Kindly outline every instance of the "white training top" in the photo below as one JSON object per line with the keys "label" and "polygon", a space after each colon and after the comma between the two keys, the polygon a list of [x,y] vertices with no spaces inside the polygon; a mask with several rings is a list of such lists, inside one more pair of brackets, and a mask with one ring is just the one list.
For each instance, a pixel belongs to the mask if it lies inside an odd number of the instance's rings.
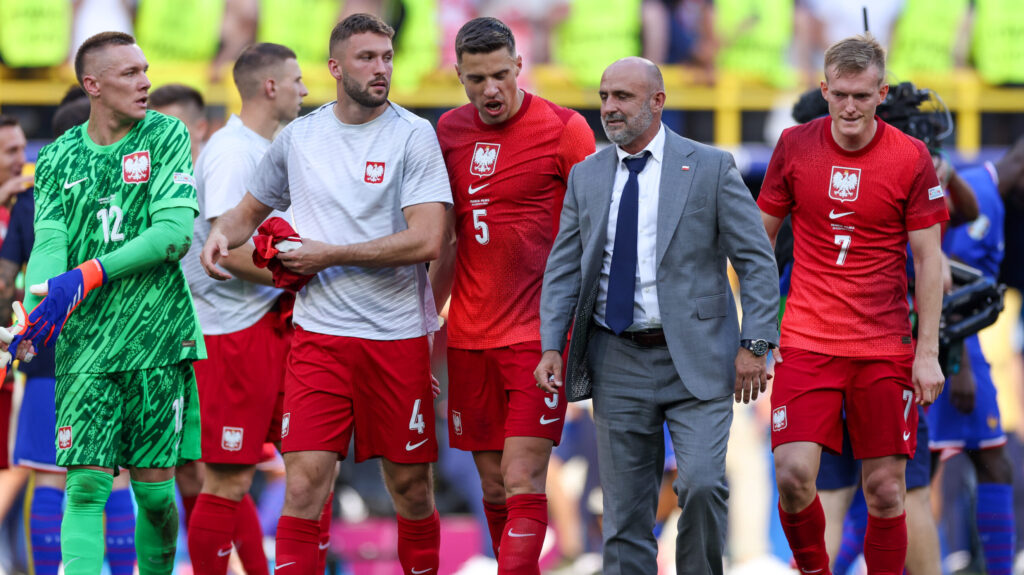
{"label": "white training top", "polygon": [[[245,126],[237,115],[232,115],[225,126],[212,136],[197,159],[195,168],[198,202],[200,212],[194,223],[193,242],[182,266],[190,287],[202,330],[205,335],[218,335],[236,332],[251,326],[267,313],[281,293],[280,289],[235,279],[220,281],[210,278],[200,266],[199,254],[209,235],[211,227],[210,220],[219,217],[239,203],[246,193],[246,184],[270,145],[270,141]],[[287,217],[281,212],[272,215]]]}
{"label": "white training top", "polygon": [[[430,123],[393,103],[376,119],[360,125],[343,124],[334,114],[334,101],[291,123],[278,135],[250,181],[248,189],[258,201],[282,211],[292,208],[295,229],[301,237],[338,245],[361,243],[397,233],[408,228],[402,209],[412,205],[435,202],[452,205],[450,186],[437,137]],[[293,321],[305,330],[318,333],[376,340],[396,340],[422,336],[439,328],[424,264],[395,267],[334,266],[321,272],[298,293]]]}

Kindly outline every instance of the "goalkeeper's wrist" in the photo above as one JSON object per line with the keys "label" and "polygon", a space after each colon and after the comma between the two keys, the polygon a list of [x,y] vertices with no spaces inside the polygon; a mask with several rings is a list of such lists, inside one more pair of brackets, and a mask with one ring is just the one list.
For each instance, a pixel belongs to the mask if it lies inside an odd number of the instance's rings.
{"label": "goalkeeper's wrist", "polygon": [[83,282],[86,292],[99,287],[106,283],[107,277],[105,270],[99,260],[94,258],[79,265],[76,269],[80,270],[83,275]]}

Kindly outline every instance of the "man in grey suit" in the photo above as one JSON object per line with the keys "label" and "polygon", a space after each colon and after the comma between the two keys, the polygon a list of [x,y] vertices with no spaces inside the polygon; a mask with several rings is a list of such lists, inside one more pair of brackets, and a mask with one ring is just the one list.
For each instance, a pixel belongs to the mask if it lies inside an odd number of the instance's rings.
{"label": "man in grey suit", "polygon": [[[606,135],[614,144],[576,165],[569,178],[558,235],[546,265],[541,302],[541,334],[544,353],[535,373],[538,387],[550,392],[563,388],[561,351],[574,321],[564,385],[569,402],[593,397],[603,498],[604,573],[609,575],[657,573],[657,545],[652,532],[664,457],[663,422],[667,422],[679,468],[675,488],[682,511],[678,526],[676,565],[678,574],[721,574],[726,528],[725,454],[732,416],[731,396],[748,403],[767,388],[766,353],[777,344],[778,275],[774,257],[757,208],[728,153],[683,138],[660,124],[666,95],[660,71],[651,61],[628,57],[607,67],[600,84],[601,116]],[[727,272],[727,257],[740,278],[743,313],[742,337]]]}

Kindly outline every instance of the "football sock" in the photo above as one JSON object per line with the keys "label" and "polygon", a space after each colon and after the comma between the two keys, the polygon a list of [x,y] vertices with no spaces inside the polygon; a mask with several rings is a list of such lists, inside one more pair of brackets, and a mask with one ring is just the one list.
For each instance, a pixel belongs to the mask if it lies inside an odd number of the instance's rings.
{"label": "football sock", "polygon": [[301,519],[296,517],[282,515],[278,522],[276,536],[276,558],[275,575],[311,575],[315,573],[317,561],[320,529],[318,520]]}
{"label": "football sock", "polygon": [[113,477],[108,473],[96,469],[69,469],[67,474],[66,489],[67,502],[61,528],[61,549],[65,575],[93,575],[101,571],[103,560],[103,514],[106,501],[112,491]]}
{"label": "football sock", "polygon": [[195,575],[223,575],[227,572],[228,562],[232,549],[232,541],[236,528],[238,502],[205,493],[198,495],[187,534],[188,548]]}
{"label": "football sock", "polygon": [[875,517],[869,514],[867,524],[864,546],[864,556],[868,572],[874,575],[902,575],[904,569],[907,550],[907,537],[906,514],[904,513],[896,517],[886,518]]}
{"label": "football sock", "polygon": [[187,532],[190,525],[192,514],[198,499],[198,495],[194,496],[183,496],[181,498],[184,517],[184,526]]}
{"label": "football sock", "polygon": [[134,507],[130,490],[126,488],[113,490],[107,501],[105,508],[106,518],[106,544],[107,558],[111,571],[111,575],[132,575],[135,566],[136,554],[134,541],[136,525]]}
{"label": "football sock", "polygon": [[327,555],[330,539],[330,530],[332,515],[334,496],[333,489],[329,494],[322,510],[319,522],[320,532],[318,544],[317,575],[322,575],[325,571]]}
{"label": "football sock", "polygon": [[483,505],[492,543],[492,548],[496,559],[499,555],[499,548],[504,528],[508,515],[508,509],[506,503],[496,504],[490,503],[484,500]]}
{"label": "football sock", "polygon": [[28,517],[29,535],[28,539],[31,546],[30,559],[34,568],[35,575],[58,575],[61,558],[60,533],[63,513],[64,491],[58,488],[42,486],[38,486],[33,489]]}
{"label": "football sock", "polygon": [[175,483],[173,478],[165,481],[152,483],[133,481],[131,483],[139,511],[136,523],[135,543],[140,575],[169,575],[173,572],[179,522],[177,507],[175,503]]}
{"label": "football sock", "polygon": [[508,516],[502,536],[500,545],[502,552],[499,558],[498,575],[540,575],[539,559],[546,532],[548,517],[547,501],[545,493],[515,495],[507,499]]}
{"label": "football sock", "polygon": [[977,487],[977,503],[976,514],[977,526],[984,553],[987,575],[1011,575],[1015,554],[1015,519],[1013,513],[1013,494],[1011,484],[979,483]]}
{"label": "football sock", "polygon": [[247,575],[268,575],[268,562],[263,547],[263,534],[257,510],[254,502],[250,495],[246,494],[238,504],[235,522],[235,529],[233,537],[234,545]]}
{"label": "football sock", "polygon": [[853,563],[863,551],[864,540],[867,523],[867,507],[861,491],[859,489],[844,520],[841,544],[833,565],[833,572],[838,575],[846,575]]}
{"label": "football sock", "polygon": [[780,521],[788,541],[798,568],[805,573],[819,573],[830,575],[829,562],[824,536],[825,526],[825,515],[819,498],[817,494],[811,504],[801,511],[794,513],[789,513],[783,510],[780,502],[779,509]]}
{"label": "football sock", "polygon": [[398,532],[398,555],[403,571],[406,575],[430,573],[432,575],[438,573],[440,540],[440,520],[436,508],[430,517],[417,520],[412,520],[397,516]]}

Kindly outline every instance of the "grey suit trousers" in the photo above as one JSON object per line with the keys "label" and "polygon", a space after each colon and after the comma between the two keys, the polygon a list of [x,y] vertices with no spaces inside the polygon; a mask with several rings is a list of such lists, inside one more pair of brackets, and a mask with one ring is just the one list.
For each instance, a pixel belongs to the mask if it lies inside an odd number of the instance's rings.
{"label": "grey suit trousers", "polygon": [[732,396],[703,401],[690,394],[674,367],[667,348],[644,348],[598,329],[589,343],[588,366],[593,378],[593,397],[603,504],[604,575],[644,575],[657,573],[657,543],[652,533],[665,456],[663,423],[667,421],[678,468],[678,477],[674,486],[682,512],[678,524],[676,558],[677,574],[722,575],[726,533],[728,490],[725,481],[725,456],[732,416]]}

